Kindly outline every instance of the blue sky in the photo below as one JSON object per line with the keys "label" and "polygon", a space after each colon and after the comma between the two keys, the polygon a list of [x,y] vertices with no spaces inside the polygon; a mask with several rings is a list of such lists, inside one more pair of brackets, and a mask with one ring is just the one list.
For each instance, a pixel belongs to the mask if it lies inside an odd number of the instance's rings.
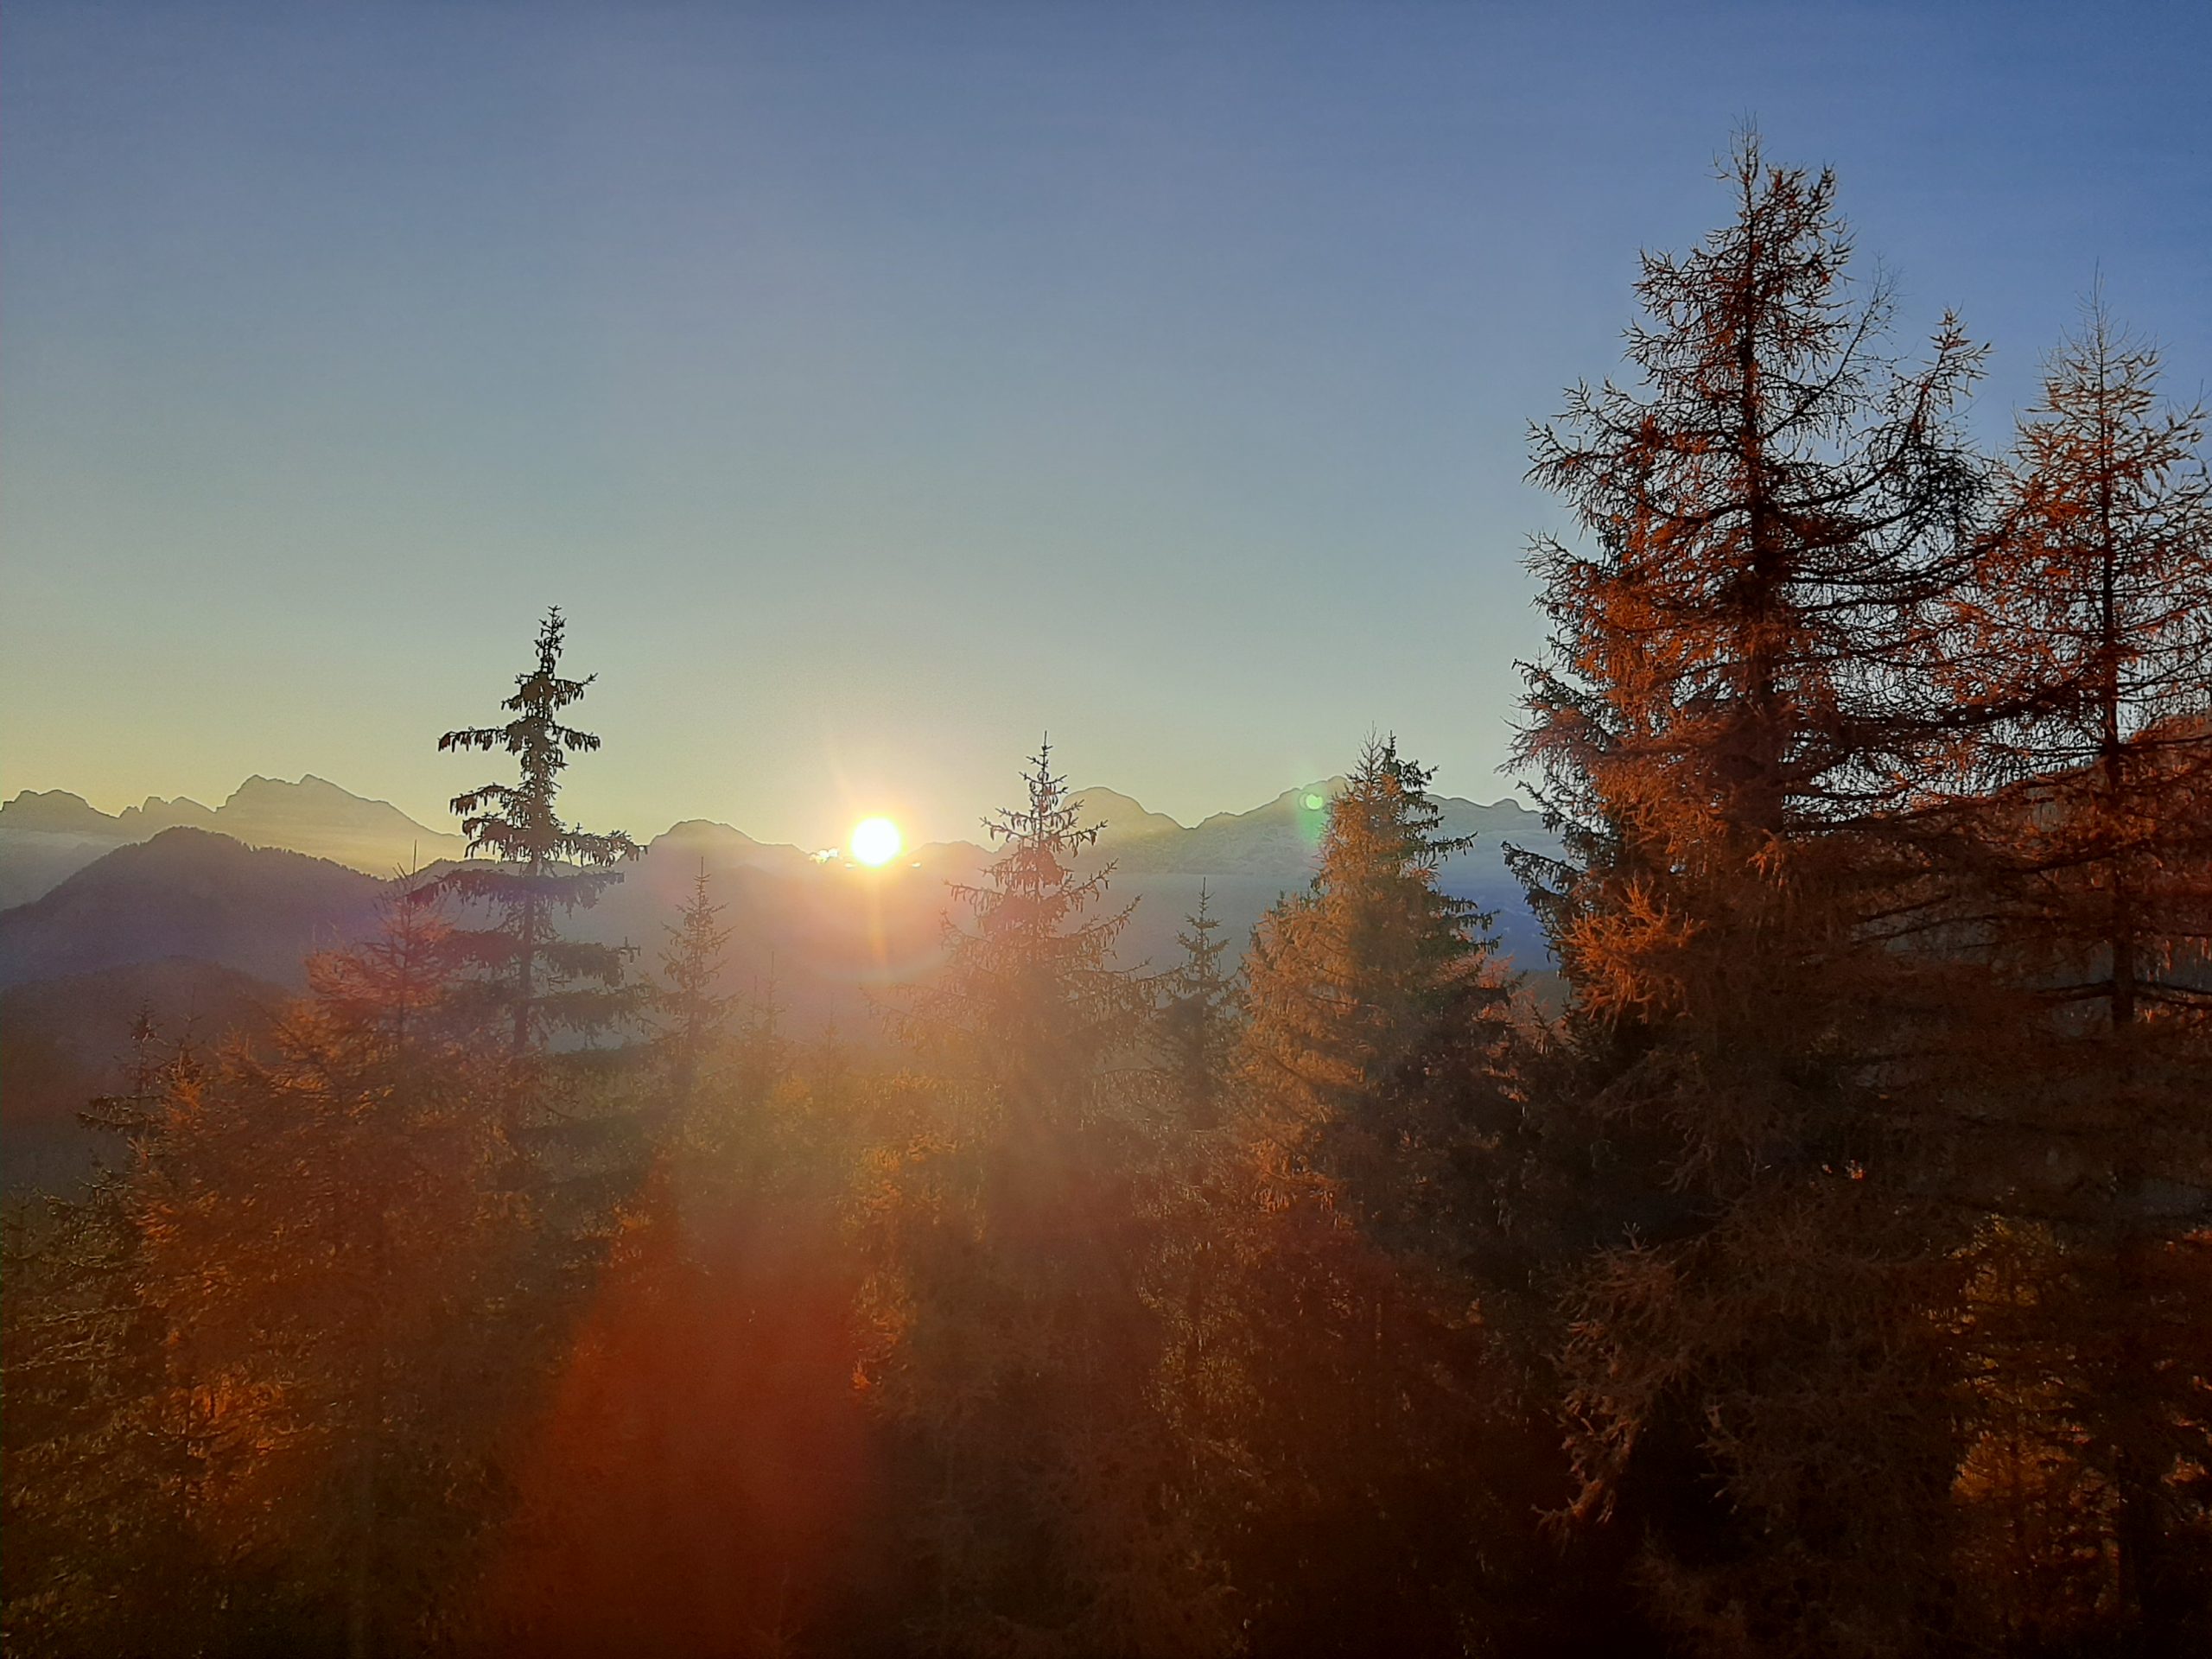
{"label": "blue sky", "polygon": [[578,814],[648,834],[691,815],[821,845],[867,809],[948,836],[1006,797],[1042,728],[1078,782],[1108,782],[1189,822],[1342,767],[1370,728],[1395,728],[1451,793],[1498,796],[1521,658],[1540,646],[1521,556],[1554,509],[1523,483],[1526,423],[1554,412],[1564,385],[1614,371],[1639,247],[1686,245],[1726,211],[1711,163],[1748,117],[1777,162],[1835,168],[1862,257],[1896,274],[1908,334],[1955,305],[1996,353],[1974,420],[1998,441],[2094,278],[2120,316],[2167,347],[2170,391],[2193,397],[2212,379],[2212,7],[1114,4],[151,4],[11,0],[0,35],[0,789],[71,787],[111,810],[150,791],[218,799],[246,774],[318,772],[432,821],[479,767],[435,753],[437,732],[491,715],[549,601],[571,613],[572,664],[602,677],[583,711],[607,747],[572,774]]}

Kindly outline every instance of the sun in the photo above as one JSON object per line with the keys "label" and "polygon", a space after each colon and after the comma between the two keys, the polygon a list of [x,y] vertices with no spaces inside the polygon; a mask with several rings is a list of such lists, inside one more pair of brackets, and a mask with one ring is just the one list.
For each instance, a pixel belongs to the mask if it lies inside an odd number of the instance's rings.
{"label": "sun", "polygon": [[903,839],[898,826],[887,817],[874,817],[861,821],[854,828],[849,839],[849,852],[859,863],[872,867],[880,867],[897,856],[903,847]]}

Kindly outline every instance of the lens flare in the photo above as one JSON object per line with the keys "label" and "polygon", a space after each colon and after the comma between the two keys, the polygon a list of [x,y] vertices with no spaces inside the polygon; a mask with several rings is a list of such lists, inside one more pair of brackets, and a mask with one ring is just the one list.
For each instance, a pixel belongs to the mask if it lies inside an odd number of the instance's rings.
{"label": "lens flare", "polygon": [[897,856],[903,846],[903,838],[896,824],[887,818],[877,817],[863,820],[855,825],[850,835],[848,849],[856,861],[870,867],[880,867]]}

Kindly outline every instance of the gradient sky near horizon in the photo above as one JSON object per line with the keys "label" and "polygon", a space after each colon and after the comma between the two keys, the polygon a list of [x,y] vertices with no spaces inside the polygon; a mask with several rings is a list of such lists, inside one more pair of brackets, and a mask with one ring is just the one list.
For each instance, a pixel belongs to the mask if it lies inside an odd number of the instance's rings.
{"label": "gradient sky near horizon", "polygon": [[2094,279],[2120,317],[2166,346],[2169,391],[2193,398],[2212,380],[2212,6],[1141,3],[152,3],[10,0],[0,50],[0,789],[70,788],[111,811],[152,792],[218,802],[246,775],[318,773],[443,828],[445,799],[486,767],[435,752],[440,730],[493,718],[549,602],[570,613],[570,667],[601,677],[580,715],[607,742],[570,774],[575,815],[647,835],[694,816],[814,846],[882,810],[922,837],[970,834],[1047,728],[1067,771],[1192,822],[1344,767],[1370,728],[1393,728],[1450,794],[1498,797],[1521,658],[1541,646],[1522,552],[1557,512],[1522,481],[1527,423],[1557,410],[1563,385],[1615,372],[1640,246],[1685,246],[1726,213],[1712,164],[1747,118],[1779,162],[1835,166],[1862,259],[1895,272],[1910,335],[1954,305],[1996,353],[1974,421],[1997,442]]}

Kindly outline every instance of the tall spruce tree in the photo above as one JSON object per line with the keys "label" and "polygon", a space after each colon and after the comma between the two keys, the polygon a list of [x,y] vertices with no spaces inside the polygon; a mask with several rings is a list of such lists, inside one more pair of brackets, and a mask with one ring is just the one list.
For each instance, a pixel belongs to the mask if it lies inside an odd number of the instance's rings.
{"label": "tall spruce tree", "polygon": [[1562,1311],[1569,1428],[1586,1484],[1576,1511],[1641,1531],[1647,1605],[1694,1639],[1723,1645],[1732,1627],[1764,1651],[1901,1651],[1929,1640],[1942,1620],[1953,1446],[1936,1309],[1955,1305],[1956,1224],[1935,1192],[1943,1161],[1929,1142],[1942,1095],[1918,1067],[1942,1047],[1932,966],[1892,944],[1900,899],[1922,854],[1899,836],[1897,808],[1944,749],[1945,723],[1912,678],[1929,609],[1956,582],[1984,473],[1951,420],[1980,357],[1948,316],[1917,365],[1884,348],[1893,307],[1886,287],[1854,296],[1832,176],[1770,168],[1747,135],[1723,168],[1733,218],[1686,256],[1646,254],[1628,354],[1641,385],[1573,391],[1563,422],[1535,430],[1533,478],[1569,503],[1585,542],[1539,539],[1532,560],[1554,629],[1549,661],[1532,670],[1520,756],[1569,853],[1561,862],[1523,859],[1572,994],[1565,1039],[1580,1062],[1550,1113],[1553,1154],[1577,1163],[1582,1262]]}
{"label": "tall spruce tree", "polygon": [[455,947],[484,970],[510,1013],[513,1052],[526,1053],[552,1031],[599,1031],[630,1012],[632,1001],[622,982],[627,952],[622,948],[565,939],[556,918],[591,906],[621,874],[612,866],[639,857],[641,849],[624,832],[588,833],[563,821],[556,809],[563,773],[572,754],[598,750],[599,736],[561,723],[561,713],[581,700],[594,677],[568,679],[558,672],[566,623],[556,607],[540,625],[533,667],[517,677],[515,694],[502,705],[515,716],[504,725],[451,730],[439,739],[439,750],[504,750],[517,760],[520,777],[515,784],[488,783],[454,798],[451,810],[463,817],[469,858],[420,890],[488,907],[495,919],[491,926],[456,932]]}
{"label": "tall spruce tree", "polygon": [[1115,964],[1112,952],[1135,906],[1102,912],[1114,866],[1081,871],[1077,856],[1096,843],[1101,827],[1085,824],[1052,765],[1049,741],[1032,760],[1024,805],[999,810],[982,825],[997,854],[980,885],[954,885],[951,896],[973,918],[968,927],[948,920],[946,966],[919,998],[908,1032],[976,1080],[988,1082],[1023,1133],[1081,1123],[1097,1100],[1106,1059],[1134,1039],[1144,1001],[1136,976]]}

